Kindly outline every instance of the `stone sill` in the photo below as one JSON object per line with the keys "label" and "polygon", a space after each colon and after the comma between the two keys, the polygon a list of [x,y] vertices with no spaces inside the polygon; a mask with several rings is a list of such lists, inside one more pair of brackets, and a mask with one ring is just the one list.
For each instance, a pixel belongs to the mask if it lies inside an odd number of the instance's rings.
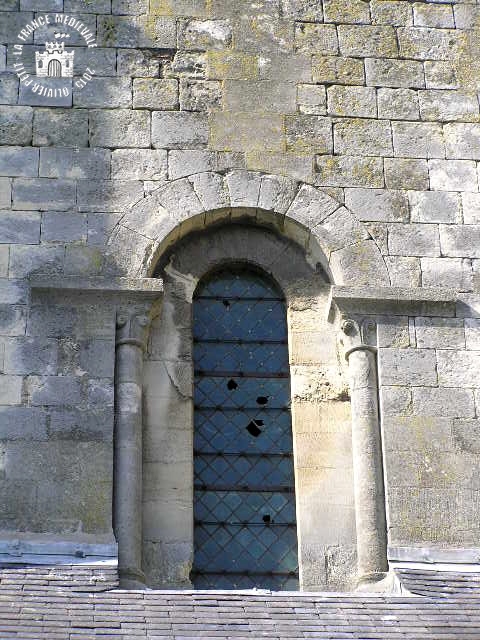
{"label": "stone sill", "polygon": [[458,294],[453,289],[435,288],[409,288],[387,287],[373,287],[361,286],[357,287],[333,286],[331,290],[331,297],[330,306],[334,303],[341,313],[350,314],[385,315],[433,316],[454,317],[456,313],[456,303]]}
{"label": "stone sill", "polygon": [[132,278],[82,277],[74,276],[52,277],[44,275],[37,275],[29,277],[29,282],[32,290],[43,291],[55,291],[68,293],[81,292],[89,292],[107,294],[139,295],[143,298],[158,298],[163,292],[163,281],[158,278],[142,278],[136,279]]}
{"label": "stone sill", "polygon": [[0,564],[32,564],[36,565],[53,564],[96,564],[117,566],[118,546],[116,542],[100,543],[92,543],[80,541],[58,540],[49,540],[35,539],[29,540],[10,536],[6,539],[0,540]]}

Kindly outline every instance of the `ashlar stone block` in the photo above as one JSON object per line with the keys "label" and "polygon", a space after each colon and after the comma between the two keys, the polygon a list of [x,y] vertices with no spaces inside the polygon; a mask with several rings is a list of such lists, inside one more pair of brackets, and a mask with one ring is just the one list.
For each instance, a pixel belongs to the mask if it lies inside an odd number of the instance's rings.
{"label": "ashlar stone block", "polygon": [[380,350],[379,355],[379,367],[380,381],[382,385],[397,385],[404,386],[427,385],[437,385],[437,380],[436,359],[434,350],[424,349],[407,349],[385,348]]}
{"label": "ashlar stone block", "polygon": [[90,145],[97,147],[135,147],[142,148],[150,146],[150,112],[145,110],[138,110],[132,111],[124,109],[118,109],[116,110],[92,110],[90,113]]}
{"label": "ashlar stone block", "polygon": [[185,147],[194,148],[204,148],[208,142],[208,123],[207,116],[203,114],[187,112],[182,112],[176,113],[170,112],[154,111],[152,114],[152,145],[156,148],[160,148],[173,149]]}

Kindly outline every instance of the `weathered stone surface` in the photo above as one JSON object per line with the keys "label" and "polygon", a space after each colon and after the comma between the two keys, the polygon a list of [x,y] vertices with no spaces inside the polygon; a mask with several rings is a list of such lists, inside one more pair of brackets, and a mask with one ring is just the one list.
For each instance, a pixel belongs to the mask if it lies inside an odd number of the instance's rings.
{"label": "weathered stone surface", "polygon": [[143,198],[143,186],[141,182],[131,180],[127,181],[113,180],[80,181],[77,188],[77,194],[78,206],[80,211],[90,211],[94,212],[100,210],[108,212],[122,211],[134,204]]}
{"label": "weathered stone surface", "polygon": [[400,60],[384,59],[375,57],[365,59],[366,79],[367,85],[373,86],[397,88],[402,87],[421,88],[425,86],[423,67],[422,63],[409,60]]}
{"label": "weathered stone surface", "polygon": [[368,157],[350,156],[346,155],[338,156],[324,155],[326,156],[317,156],[316,161],[317,174],[316,179],[316,184],[322,186],[356,187],[383,188],[383,164],[380,158]]}
{"label": "weathered stone surface", "polygon": [[19,211],[8,212],[0,212],[0,243],[21,244],[38,244],[40,241],[40,216],[39,212]]}
{"label": "weathered stone surface", "polygon": [[471,371],[475,371],[479,364],[480,360],[480,353],[475,351],[462,351],[458,350],[453,353],[449,350],[437,350],[437,364],[439,384],[445,387],[463,387],[470,388],[475,386]]}
{"label": "weathered stone surface", "polygon": [[19,106],[0,106],[0,138],[2,144],[13,145],[27,145],[31,144],[32,138],[32,132],[33,110],[31,107]]}
{"label": "weathered stone surface", "polygon": [[210,146],[220,150],[231,151],[254,151],[258,150],[280,152],[284,150],[283,137],[283,118],[278,115],[257,115],[252,119],[251,114],[235,113],[213,112],[210,117],[209,125],[210,129]]}
{"label": "weathered stone surface", "polygon": [[173,79],[146,79],[141,78],[133,80],[133,105],[134,109],[144,108],[151,109],[172,110],[177,109],[179,104],[178,89],[178,81]]}
{"label": "weathered stone surface", "polygon": [[471,260],[463,258],[421,258],[422,280],[423,286],[445,287],[455,289],[461,291],[468,291],[472,290],[473,282],[473,277]]}
{"label": "weathered stone surface", "polygon": [[446,147],[446,157],[456,159],[467,159],[480,160],[480,124],[453,123],[444,125],[444,131]]}
{"label": "weathered stone surface", "polygon": [[261,100],[262,104],[262,110],[269,113],[295,113],[296,109],[296,85],[292,82],[280,82],[278,80],[263,80],[259,81],[245,80],[226,80],[223,84],[223,101],[224,107],[227,111],[236,110],[242,112],[256,112],[258,109],[258,101]]}
{"label": "weathered stone surface", "polygon": [[42,217],[42,242],[60,242],[64,243],[85,242],[87,238],[87,217],[79,213],[45,212]]}
{"label": "weathered stone surface", "polygon": [[[26,440],[30,441],[43,440],[47,440],[47,430],[46,425],[47,413],[37,408],[15,407],[11,407],[2,406],[0,409],[0,440]],[[2,385],[4,377],[14,381],[17,377],[6,376],[2,376]],[[10,402],[3,402],[0,404],[14,404]],[[17,378],[21,381],[23,379]]]}
{"label": "weathered stone surface", "polygon": [[398,224],[389,226],[389,232],[388,243],[389,251],[392,255],[415,256],[428,256],[435,257],[440,255],[440,247],[438,227],[436,225],[420,224]]}
{"label": "weathered stone surface", "polygon": [[285,117],[285,126],[286,144],[287,152],[295,153],[299,155],[303,154],[322,153],[331,153],[333,150],[332,127],[330,119],[311,115],[298,115]]}
{"label": "weathered stone surface", "polygon": [[408,158],[445,158],[445,151],[442,128],[439,124],[403,122],[392,122],[393,143],[395,155]]}
{"label": "weathered stone surface", "polygon": [[434,348],[451,349],[461,349],[465,347],[465,338],[463,320],[454,318],[415,318],[415,328],[417,347],[430,349]]}
{"label": "weathered stone surface", "polygon": [[408,206],[407,200],[404,194],[400,191],[377,189],[358,189],[345,189],[345,205],[355,213],[359,220],[366,221],[399,222],[407,222],[409,217]]}
{"label": "weathered stone surface", "polygon": [[111,176],[113,180],[164,180],[167,176],[167,152],[163,150],[137,149],[118,149],[112,152],[111,163]]}
{"label": "weathered stone surface", "polygon": [[385,183],[388,189],[401,189],[424,190],[429,189],[429,184],[428,165],[426,160],[411,159],[403,158],[384,158]]}
{"label": "weathered stone surface", "polygon": [[428,349],[405,349],[385,348],[380,351],[379,363],[380,379],[381,384],[392,385],[412,386],[419,385],[437,385],[437,376],[435,351]]}
{"label": "weathered stone surface", "polygon": [[364,66],[361,60],[356,58],[342,57],[327,55],[314,55],[312,59],[312,78],[313,82],[322,83],[330,83],[342,85],[362,85],[365,80]]}
{"label": "weathered stone surface", "polygon": [[54,180],[46,178],[16,178],[13,184],[13,208],[21,210],[67,210],[75,205],[76,194],[75,184],[72,180],[62,179]]}
{"label": "weathered stone surface", "polygon": [[139,110],[133,111],[118,109],[113,111],[97,110],[90,111],[90,129],[89,137],[91,146],[104,147],[150,147],[150,113],[147,111]]}
{"label": "weathered stone surface", "polygon": [[429,172],[431,189],[442,191],[478,191],[478,183],[475,162],[466,160],[429,160]]}
{"label": "weathered stone surface", "polygon": [[110,177],[110,151],[103,149],[55,149],[50,147],[41,149],[40,154],[40,166],[39,173],[40,177],[53,178],[86,179],[92,178],[101,179],[106,179]]}
{"label": "weathered stone surface", "polygon": [[131,80],[128,78],[92,78],[85,86],[78,90],[75,88],[73,92],[73,103],[75,107],[94,108],[127,108],[132,106],[132,93]]}
{"label": "weathered stone surface", "polygon": [[393,57],[397,56],[397,43],[394,29],[389,26],[349,25],[340,25],[337,27],[340,51],[341,55],[364,57],[372,56]]}
{"label": "weathered stone surface", "polygon": [[12,147],[5,146],[0,148],[0,176],[27,177],[38,177],[39,153],[38,149],[19,147],[18,146]]}
{"label": "weathered stone surface", "polygon": [[171,149],[180,148],[187,146],[190,148],[204,148],[208,142],[208,133],[207,120],[206,116],[202,114],[181,112],[177,113],[154,111],[152,114],[152,145],[157,148],[164,148]]}
{"label": "weathered stone surface", "polygon": [[468,94],[457,91],[433,90],[419,91],[419,103],[421,116],[423,120],[444,121],[478,121],[479,115],[479,106],[476,94],[472,93]]}
{"label": "weathered stone surface", "polygon": [[33,144],[36,146],[61,146],[84,147],[88,146],[89,116],[86,110],[35,109],[35,113],[33,123]]}
{"label": "weathered stone surface", "polygon": [[222,86],[220,82],[209,80],[198,80],[185,78],[180,80],[180,104],[181,110],[188,111],[194,111],[207,112],[220,108],[222,99]]}
{"label": "weathered stone surface", "polygon": [[415,120],[419,119],[418,93],[411,89],[399,88],[397,89],[383,88],[377,91],[378,107],[378,116],[382,118],[400,120]]}
{"label": "weathered stone surface", "polygon": [[408,197],[410,205],[411,218],[412,222],[439,223],[458,223],[461,219],[460,197],[458,193],[417,191],[419,192],[409,192]]}
{"label": "weathered stone surface", "polygon": [[51,339],[33,338],[21,338],[11,338],[5,342],[4,365],[4,371],[15,375],[32,374],[55,375],[57,371],[57,359],[58,349],[57,342]]}

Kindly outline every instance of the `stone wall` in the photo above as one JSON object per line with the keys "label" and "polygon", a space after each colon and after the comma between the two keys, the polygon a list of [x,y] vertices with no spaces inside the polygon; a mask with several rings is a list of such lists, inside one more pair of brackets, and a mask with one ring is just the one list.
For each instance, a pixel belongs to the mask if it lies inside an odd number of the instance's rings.
{"label": "stone wall", "polygon": [[[450,288],[457,302],[432,315],[407,311],[390,319],[379,309],[379,360],[390,546],[471,547],[478,541],[479,504],[478,423],[480,214],[479,5],[474,2],[414,2],[403,0],[2,0],[0,8],[0,510],[0,529],[111,538],[114,323],[116,301],[105,293],[53,293],[29,286],[32,278],[151,276],[164,246],[157,238],[168,237],[170,244],[186,231],[204,226],[209,219],[232,221],[236,206],[273,208],[280,217],[279,228],[301,243],[312,262],[320,261],[334,283]],[[52,91],[64,85],[71,90],[60,98],[33,92],[25,75],[18,77],[18,35],[30,21],[67,13],[66,48],[75,51],[74,78],[49,80]],[[56,36],[53,24],[24,36],[21,61],[34,83],[35,53]],[[91,48],[74,27],[81,22],[99,45]],[[322,251],[315,255],[309,241],[319,237]],[[95,72],[85,84],[78,82],[87,69]],[[260,212],[254,221],[271,224]],[[274,191],[269,207],[260,204]]]}

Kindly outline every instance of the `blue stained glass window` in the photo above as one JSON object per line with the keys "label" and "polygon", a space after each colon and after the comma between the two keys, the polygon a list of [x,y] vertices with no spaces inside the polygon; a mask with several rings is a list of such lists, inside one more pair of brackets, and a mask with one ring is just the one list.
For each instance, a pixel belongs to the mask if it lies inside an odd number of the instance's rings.
{"label": "blue stained glass window", "polygon": [[252,270],[231,267],[216,272],[199,284],[193,302],[195,388],[194,485],[194,563],[191,577],[195,587],[201,589],[246,589],[255,587],[276,590],[298,590],[298,562],[290,406],[290,387],[285,300],[271,279]]}

